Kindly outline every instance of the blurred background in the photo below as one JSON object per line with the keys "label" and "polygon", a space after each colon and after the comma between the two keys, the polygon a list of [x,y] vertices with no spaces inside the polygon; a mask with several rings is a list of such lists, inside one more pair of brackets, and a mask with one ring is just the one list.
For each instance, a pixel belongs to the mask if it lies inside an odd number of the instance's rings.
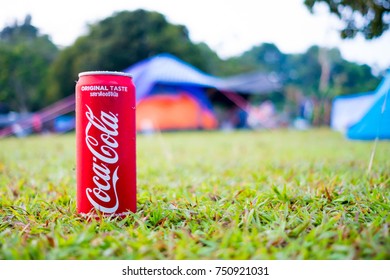
{"label": "blurred background", "polygon": [[[390,36],[388,29],[390,22],[390,1],[378,0],[337,1],[333,0],[223,1],[93,1],[32,1],[16,0],[11,3],[3,1],[0,15],[0,137],[15,135],[21,137],[35,133],[64,133],[74,130],[74,89],[78,74],[83,71],[100,70],[124,71],[132,74],[137,88],[137,130],[141,133],[152,133],[156,131],[197,130],[271,129],[283,127],[302,129],[323,126],[329,126],[354,138],[355,132],[363,133],[368,125],[375,133],[356,137],[389,139],[390,132],[383,132],[390,124],[387,97],[390,86],[390,78],[387,70],[390,65]],[[380,123],[380,135],[375,124]]]}

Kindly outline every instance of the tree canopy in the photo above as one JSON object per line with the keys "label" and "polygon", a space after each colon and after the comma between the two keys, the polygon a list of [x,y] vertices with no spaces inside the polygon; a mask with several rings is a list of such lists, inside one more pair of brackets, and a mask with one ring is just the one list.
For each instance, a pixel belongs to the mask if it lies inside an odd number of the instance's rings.
{"label": "tree canopy", "polygon": [[54,99],[59,92],[59,97],[68,95],[74,91],[74,82],[77,78],[78,72],[103,69],[107,70],[120,71],[141,60],[163,52],[168,52],[181,58],[206,71],[211,60],[218,60],[218,56],[203,44],[199,45],[193,44],[189,38],[187,29],[183,26],[170,24],[163,15],[156,12],[150,12],[142,10],[119,12],[95,24],[89,26],[88,34],[77,39],[75,44],[63,50],[52,66],[49,91]]}
{"label": "tree canopy", "polygon": [[327,94],[329,98],[342,94],[354,93],[372,90],[378,84],[378,80],[371,72],[371,68],[367,65],[361,65],[347,61],[343,59],[339,50],[335,48],[330,49],[313,46],[303,53],[299,54],[284,54],[278,49],[276,45],[269,43],[264,43],[245,52],[240,56],[234,59],[234,64],[240,64],[244,69],[255,71],[262,71],[268,73],[275,73],[283,80],[284,85],[293,85],[301,89],[302,93],[308,96],[319,96],[325,93],[320,91],[320,78],[324,67],[328,68],[329,74],[326,82]]}
{"label": "tree canopy", "polygon": [[[61,50],[57,49],[48,36],[40,34],[38,29],[31,24],[31,17],[27,16],[22,24],[16,23],[3,29],[0,34],[0,106],[4,108],[4,103],[12,110],[24,112],[37,110],[73,93],[78,73],[90,70],[109,70],[120,71],[146,58],[165,52],[172,54],[208,73],[220,76],[225,76],[254,71],[260,71],[274,74],[282,79],[286,92],[278,96],[289,98],[289,89],[293,88],[301,96],[329,101],[336,95],[374,90],[380,79],[372,75],[370,66],[345,61],[337,49],[328,49],[315,46],[300,54],[284,54],[273,43],[264,43],[254,47],[238,56],[223,60],[204,43],[195,44],[189,38],[187,29],[183,26],[171,24],[159,13],[142,10],[118,12],[90,26],[87,34],[78,38],[74,44]],[[4,111],[0,107],[0,114]]]}
{"label": "tree canopy", "polygon": [[345,25],[340,34],[342,38],[353,38],[360,33],[367,39],[372,39],[380,36],[389,29],[390,21],[390,0],[305,0],[304,3],[312,12],[314,6],[320,2],[324,3],[329,7],[330,13],[337,15],[344,23]]}
{"label": "tree canopy", "polygon": [[43,104],[47,103],[43,98],[46,87],[45,83],[49,66],[54,59],[58,51],[57,47],[52,43],[48,36],[39,34],[39,30],[31,24],[31,17],[27,16],[25,20],[22,24],[15,23],[14,25],[5,27],[0,33],[0,103],[7,104],[8,109],[16,111],[25,112],[39,109]]}

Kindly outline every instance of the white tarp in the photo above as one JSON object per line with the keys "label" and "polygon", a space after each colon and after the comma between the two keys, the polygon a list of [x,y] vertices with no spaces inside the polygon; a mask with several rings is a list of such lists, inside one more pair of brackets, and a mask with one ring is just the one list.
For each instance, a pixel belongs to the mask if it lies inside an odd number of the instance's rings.
{"label": "white tarp", "polygon": [[352,125],[358,122],[371,107],[375,99],[375,92],[367,92],[364,93],[342,96],[335,98],[333,102],[331,116],[331,128],[338,131],[344,132]]}

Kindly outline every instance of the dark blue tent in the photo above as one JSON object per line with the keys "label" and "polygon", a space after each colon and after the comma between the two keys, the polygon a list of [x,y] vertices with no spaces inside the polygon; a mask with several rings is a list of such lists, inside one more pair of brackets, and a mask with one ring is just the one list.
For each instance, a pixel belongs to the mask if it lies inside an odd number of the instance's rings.
{"label": "dark blue tent", "polygon": [[123,71],[132,75],[134,84],[136,85],[137,91],[137,102],[152,92],[154,86],[160,84],[181,86],[208,87],[215,87],[220,80],[217,78],[202,72],[191,65],[180,60],[174,56],[169,54],[161,54],[139,62]]}
{"label": "dark blue tent", "polygon": [[215,88],[222,91],[226,91],[239,92],[249,94],[260,94],[269,93],[280,89],[281,85],[275,76],[259,72],[247,73],[231,77],[223,78],[213,76],[205,73],[185,62],[170,54],[161,54],[141,61],[125,69],[123,72],[130,73],[137,88],[137,101],[151,93],[154,86],[160,84],[178,86],[190,86],[200,88]]}
{"label": "dark blue tent", "polygon": [[347,131],[347,136],[349,139],[362,140],[373,140],[377,138],[383,140],[390,139],[390,102],[389,98],[390,92],[390,70],[388,70],[384,78],[380,84],[375,91],[375,99],[372,106],[368,110],[358,122],[350,127]]}
{"label": "dark blue tent", "polygon": [[163,54],[141,61],[123,71],[131,74],[136,87],[137,115],[137,130],[143,131],[151,129],[164,130],[193,129],[216,129],[218,124],[211,105],[204,88],[214,88],[219,83],[219,79],[205,73],[169,54]]}
{"label": "dark blue tent", "polygon": [[275,78],[263,73],[253,73],[226,78],[216,77],[203,72],[187,63],[170,54],[161,54],[139,62],[124,70],[124,72],[131,74],[136,88],[137,112],[137,130],[143,130],[143,127],[151,127],[162,130],[167,129],[194,129],[198,128],[209,129],[216,128],[218,124],[209,96],[208,89],[214,89],[220,92],[232,95],[237,93],[252,94],[263,94],[278,90],[281,86]]}

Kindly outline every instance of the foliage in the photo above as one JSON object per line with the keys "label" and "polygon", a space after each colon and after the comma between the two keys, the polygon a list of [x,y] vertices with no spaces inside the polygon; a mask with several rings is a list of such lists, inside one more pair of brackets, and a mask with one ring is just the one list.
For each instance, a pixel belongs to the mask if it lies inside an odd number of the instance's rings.
{"label": "foliage", "polygon": [[283,69],[287,66],[286,63],[288,55],[283,53],[279,50],[275,44],[269,43],[263,43],[263,44],[256,46],[245,52],[240,56],[240,60],[242,64],[247,65],[247,67],[257,68],[258,70],[266,72],[275,72],[281,74],[288,69]]}
{"label": "foliage", "polygon": [[150,136],[138,135],[138,212],[123,219],[103,219],[99,221],[87,221],[76,214],[75,187],[74,135],[37,137],[1,140],[0,163],[0,259],[390,259],[390,177],[389,144],[379,142],[371,173],[366,172],[373,144],[369,142],[347,142],[341,135],[325,130],[303,132],[287,131],[266,132],[245,131],[227,134],[223,132],[201,133],[174,133]]}
{"label": "foliage", "polygon": [[189,38],[187,29],[183,26],[170,24],[162,14],[141,10],[120,12],[89,26],[89,32],[84,36],[79,37],[73,45],[59,51],[46,35],[39,35],[39,30],[31,24],[31,17],[27,16],[23,24],[16,23],[3,29],[0,33],[0,101],[0,111],[4,111],[4,104],[17,111],[35,111],[74,92],[75,81],[79,72],[99,69],[120,71],[137,62],[159,53],[169,52],[208,73],[220,76],[225,76],[254,71],[259,71],[274,74],[280,78],[285,86],[288,98],[290,90],[300,96],[311,97],[328,101],[336,95],[374,90],[380,78],[373,77],[370,66],[352,63],[344,60],[337,49],[325,49],[314,46],[301,54],[284,54],[274,44],[266,43],[256,46],[239,56],[223,60],[204,43],[194,44]]}
{"label": "foliage", "polygon": [[245,69],[248,71],[260,71],[273,74],[280,79],[284,86],[283,99],[284,106],[283,111],[292,119],[298,117],[301,113],[302,106],[308,99],[314,106],[312,115],[309,120],[315,125],[328,125],[330,121],[330,112],[331,102],[333,98],[340,95],[370,91],[375,89],[380,81],[380,77],[373,76],[370,66],[365,65],[361,65],[344,60],[341,55],[339,50],[335,48],[331,49],[321,48],[317,46],[310,47],[306,52],[299,54],[283,54],[274,44],[264,43],[245,52],[241,56],[230,59],[226,64],[235,65],[241,65],[241,68],[236,67],[236,69]]}
{"label": "foliage", "polygon": [[5,27],[0,33],[0,72],[0,103],[4,103],[8,105],[10,110],[25,112],[38,109],[47,104],[47,101],[42,99],[45,88],[45,84],[48,67],[57,53],[57,48],[46,35],[40,35],[37,28],[31,25],[31,17],[27,16],[23,24],[16,23],[12,26]]}
{"label": "foliage", "polygon": [[361,92],[373,90],[379,84],[379,79],[372,74],[370,66],[364,65],[359,65],[355,63],[349,62],[343,59],[338,49],[328,49],[315,46],[310,47],[305,53],[299,54],[283,54],[274,44],[264,43],[251,49],[235,59],[247,67],[247,69],[257,70],[277,74],[282,80],[286,86],[294,86],[300,89],[304,95],[321,97],[326,93],[320,90],[320,83],[322,71],[322,63],[325,61],[329,68],[329,75],[327,83],[327,98],[332,98],[341,94],[345,94]]}
{"label": "foliage", "polygon": [[56,98],[66,96],[74,92],[74,82],[79,72],[91,70],[107,70],[120,71],[137,62],[160,53],[168,52],[179,57],[201,69],[208,70],[208,61],[214,61],[219,58],[205,45],[196,45],[189,39],[187,30],[184,26],[171,24],[167,22],[164,16],[156,12],[150,12],[143,10],[137,10],[132,12],[126,11],[120,12],[97,23],[90,26],[88,34],[77,39],[76,43],[62,51],[52,67],[49,88],[49,94]]}
{"label": "foliage", "polygon": [[390,0],[305,0],[304,3],[312,12],[314,7],[318,3],[324,3],[329,7],[330,13],[337,15],[344,23],[345,25],[340,34],[342,38],[354,38],[359,33],[363,35],[367,39],[372,39],[380,36],[388,30],[390,22]]}

